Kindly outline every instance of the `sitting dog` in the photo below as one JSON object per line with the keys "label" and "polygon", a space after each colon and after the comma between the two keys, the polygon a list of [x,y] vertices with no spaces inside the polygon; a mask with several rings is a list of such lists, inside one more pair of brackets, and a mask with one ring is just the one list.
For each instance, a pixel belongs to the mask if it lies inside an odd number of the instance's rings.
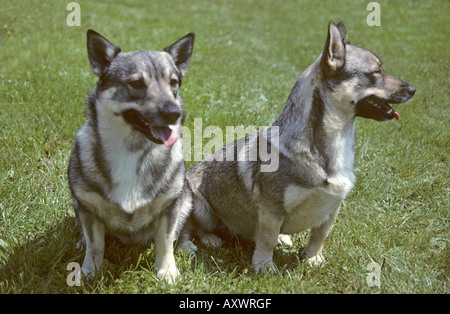
{"label": "sitting dog", "polygon": [[[370,51],[351,45],[347,40],[345,25],[341,21],[336,25],[330,22],[323,52],[314,63],[305,70],[295,84],[280,115],[273,124],[255,133],[228,144],[192,167],[186,175],[193,194],[193,210],[190,218],[184,229],[180,247],[194,252],[197,248],[190,240],[194,235],[207,245],[220,246],[222,241],[217,234],[223,229],[256,243],[251,263],[256,271],[264,272],[273,269],[273,251],[278,242],[290,244],[289,234],[311,229],[309,242],[303,252],[311,265],[318,265],[324,261],[322,254],[323,245],[338,214],[341,202],[349,193],[355,183],[354,166],[354,126],[355,116],[382,121],[400,119],[400,115],[389,105],[407,102],[415,93],[415,88],[383,71],[380,59]],[[260,157],[258,146],[265,145],[277,151],[278,168],[271,171],[263,168],[273,161]],[[255,160],[248,159],[251,152],[259,154]],[[228,158],[234,154],[237,158],[232,161]]]}
{"label": "sitting dog", "polygon": [[138,243],[147,244],[151,239],[155,239],[155,248],[157,275],[172,284],[179,273],[176,266],[173,253],[173,243],[191,208],[191,194],[186,185],[182,143],[178,135],[185,116],[179,89],[191,59],[194,42],[194,34],[187,35],[162,51],[137,51],[125,52],[94,31],[90,29],[87,34],[87,46],[91,70],[100,78],[87,99],[87,121],[78,132],[71,154],[68,175],[77,222],[81,225],[86,252],[81,271],[87,278],[92,278],[102,265],[105,246],[105,233],[113,234],[126,243]]}

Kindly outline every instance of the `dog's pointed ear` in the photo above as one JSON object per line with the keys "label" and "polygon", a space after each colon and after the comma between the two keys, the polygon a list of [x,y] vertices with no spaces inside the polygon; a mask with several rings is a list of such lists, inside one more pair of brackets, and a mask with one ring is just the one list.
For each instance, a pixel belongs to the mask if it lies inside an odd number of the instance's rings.
{"label": "dog's pointed ear", "polygon": [[89,29],[87,33],[87,47],[90,64],[92,70],[97,76],[101,77],[107,70],[109,66],[113,60],[121,51],[121,49],[110,42],[105,38],[98,33],[90,29]]}
{"label": "dog's pointed ear", "polygon": [[336,25],[336,26],[338,29],[341,36],[342,41],[346,44],[350,44],[350,43],[347,39],[347,35],[346,28],[343,22],[344,21],[339,21]]}
{"label": "dog's pointed ear", "polygon": [[190,62],[193,50],[195,37],[195,33],[190,33],[185,36],[177,41],[173,44],[163,50],[171,55],[176,65],[181,72],[183,76],[186,72]]}
{"label": "dog's pointed ear", "polygon": [[346,45],[345,41],[346,35],[345,27],[343,23],[340,23],[340,27],[343,32],[342,34],[340,30],[333,22],[330,22],[328,28],[328,34],[324,49],[322,56],[321,64],[323,69],[328,73],[332,73],[340,71],[345,65]]}

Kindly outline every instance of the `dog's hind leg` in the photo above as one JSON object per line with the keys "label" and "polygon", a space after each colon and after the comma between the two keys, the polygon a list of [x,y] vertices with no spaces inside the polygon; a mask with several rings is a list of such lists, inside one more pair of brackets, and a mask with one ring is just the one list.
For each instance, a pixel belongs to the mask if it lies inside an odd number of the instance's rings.
{"label": "dog's hind leg", "polygon": [[222,247],[222,239],[213,233],[218,224],[219,220],[212,212],[208,202],[203,197],[201,194],[193,192],[192,196],[193,198],[193,209],[191,216],[183,229],[182,233],[184,233],[182,242],[179,246],[185,251],[191,254],[195,253],[197,249],[195,245],[191,241],[187,240],[186,234],[195,234],[205,246],[214,247]]}
{"label": "dog's hind leg", "polygon": [[205,246],[214,247],[218,248],[222,246],[222,239],[212,232],[218,227],[219,220],[212,212],[210,207],[206,200],[202,197],[196,199],[200,201],[196,203],[198,205],[194,210],[194,215],[197,222],[200,227],[197,230],[197,235]]}
{"label": "dog's hind leg", "polygon": [[194,224],[192,216],[190,216],[186,221],[181,231],[180,232],[177,243],[177,250],[181,249],[184,253],[191,255],[195,255],[197,253],[198,249],[195,245],[191,240],[193,236],[194,230]]}
{"label": "dog's hind leg", "polygon": [[323,244],[330,232],[333,224],[337,215],[339,211],[341,200],[331,206],[336,207],[336,209],[333,215],[329,215],[331,216],[319,226],[312,228],[309,241],[307,247],[303,250],[302,254],[308,258],[308,263],[312,266],[318,266],[325,262],[322,252]]}
{"label": "dog's hind leg", "polygon": [[192,211],[192,192],[188,184],[186,182],[183,192],[183,194],[179,200],[181,207],[186,209],[182,211],[189,214],[184,221],[184,218],[181,225],[177,227],[181,229],[178,237],[176,249],[181,250],[187,254],[191,255],[195,255],[198,249],[191,240],[193,236],[194,230],[194,219],[191,213]]}

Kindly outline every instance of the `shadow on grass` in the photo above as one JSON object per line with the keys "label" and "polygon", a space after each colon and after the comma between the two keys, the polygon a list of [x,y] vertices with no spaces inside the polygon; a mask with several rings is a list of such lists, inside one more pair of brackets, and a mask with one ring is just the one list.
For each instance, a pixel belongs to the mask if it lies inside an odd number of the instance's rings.
{"label": "shadow on grass", "polygon": [[[11,244],[6,253],[7,258],[0,265],[0,293],[72,293],[95,292],[96,286],[96,281],[84,284],[84,279],[81,287],[68,287],[66,280],[71,271],[67,269],[67,265],[72,262],[76,262],[81,265],[84,258],[84,248],[79,250],[76,246],[81,237],[79,230],[75,225],[75,219],[70,217],[64,219],[59,223],[52,226],[29,241],[16,245]],[[142,254],[153,255],[153,250],[148,253],[148,247],[140,246],[125,246],[118,239],[108,236],[106,237],[105,261],[106,267],[102,271],[102,286],[115,285],[115,279],[119,278],[122,273],[131,268],[135,267]]]}
{"label": "shadow on grass", "polygon": [[[196,257],[200,263],[202,263],[206,271],[211,272],[220,271],[239,274],[244,272],[250,276],[259,275],[254,272],[251,265],[253,252],[255,247],[254,243],[238,237],[231,237],[227,236],[223,238],[223,246],[219,248],[206,247],[196,241],[195,243],[198,247],[198,251]],[[286,271],[290,272],[298,268],[299,264],[305,262],[305,258],[301,254],[304,248],[296,245],[292,247],[286,247],[278,244],[274,250],[273,259],[279,274],[282,275],[286,273]]]}
{"label": "shadow on grass", "polygon": [[[67,265],[73,261],[81,265],[84,258],[84,250],[76,247],[81,235],[73,217],[68,217],[40,233],[32,239],[24,243],[7,247],[5,252],[7,257],[0,265],[0,293],[92,293],[104,291],[121,291],[120,285],[127,272],[144,272],[156,279],[156,271],[154,267],[154,245],[145,246],[139,245],[124,245],[116,237],[106,236],[105,260],[101,272],[94,281],[82,280],[81,287],[68,287],[66,279],[72,270],[67,270]],[[251,270],[251,259],[253,252],[254,244],[238,238],[229,238],[224,241],[224,247],[217,249],[207,248],[199,244],[199,251],[194,258],[196,262],[179,271],[195,273],[195,265],[202,264],[203,270],[210,275],[218,271],[236,275],[245,274],[252,276],[257,274]],[[299,264],[301,248],[286,248],[277,246],[274,253],[274,261],[281,274],[295,269]],[[183,258],[177,253],[176,259]],[[158,279],[152,280],[155,284]]]}

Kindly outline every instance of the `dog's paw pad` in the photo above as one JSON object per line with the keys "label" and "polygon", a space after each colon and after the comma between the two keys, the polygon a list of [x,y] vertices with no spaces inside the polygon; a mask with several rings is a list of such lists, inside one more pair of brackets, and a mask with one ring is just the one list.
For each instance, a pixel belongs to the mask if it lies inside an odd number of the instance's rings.
{"label": "dog's paw pad", "polygon": [[201,242],[206,246],[212,247],[219,248],[222,246],[222,239],[216,235],[211,233],[209,234],[207,234],[202,237]]}

